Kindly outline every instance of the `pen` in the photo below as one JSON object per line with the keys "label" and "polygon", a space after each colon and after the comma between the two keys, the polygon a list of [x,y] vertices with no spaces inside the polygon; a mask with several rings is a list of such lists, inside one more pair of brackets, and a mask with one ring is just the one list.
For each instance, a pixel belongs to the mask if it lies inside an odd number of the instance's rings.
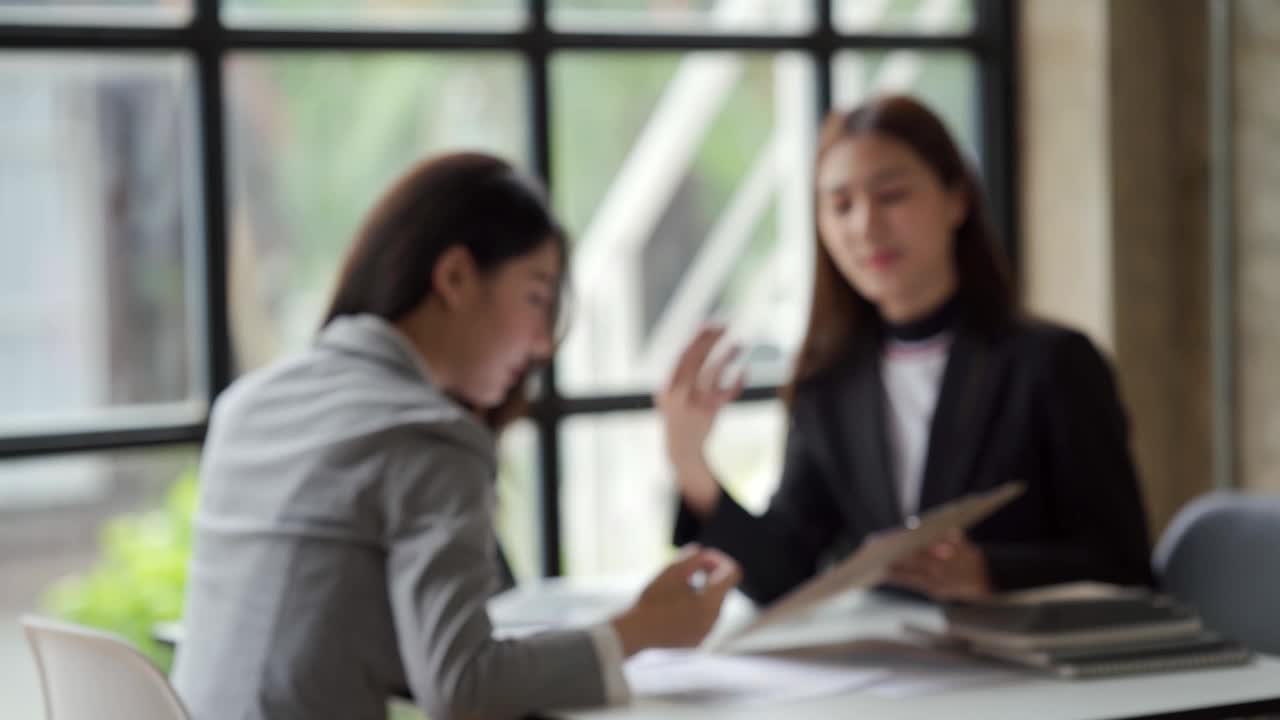
{"label": "pen", "polygon": [[701,592],[704,588],[707,582],[707,572],[704,570],[698,570],[690,575],[688,582],[690,588],[695,592]]}

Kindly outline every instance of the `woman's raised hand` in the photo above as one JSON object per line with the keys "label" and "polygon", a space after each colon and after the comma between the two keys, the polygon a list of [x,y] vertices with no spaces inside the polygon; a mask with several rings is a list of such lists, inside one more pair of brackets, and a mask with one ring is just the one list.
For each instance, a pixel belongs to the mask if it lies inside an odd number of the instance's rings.
{"label": "woman's raised hand", "polygon": [[733,346],[712,362],[711,353],[725,333],[725,327],[707,327],[703,328],[683,351],[667,384],[655,396],[655,403],[663,419],[667,455],[675,470],[681,494],[689,506],[698,514],[707,514],[714,508],[721,491],[705,460],[704,445],[720,409],[741,394],[745,378],[741,372],[730,382],[727,377],[728,369],[739,353],[739,348]]}

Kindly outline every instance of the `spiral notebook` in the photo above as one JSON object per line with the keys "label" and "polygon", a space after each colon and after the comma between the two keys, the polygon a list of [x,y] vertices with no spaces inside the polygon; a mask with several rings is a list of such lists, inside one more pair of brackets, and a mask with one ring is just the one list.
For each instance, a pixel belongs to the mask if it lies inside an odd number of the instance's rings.
{"label": "spiral notebook", "polygon": [[1090,599],[1053,600],[1035,603],[992,601],[948,604],[944,609],[948,634],[978,645],[1014,652],[1061,650],[1072,648],[1092,649],[1146,642],[1172,641],[1195,637],[1202,630],[1200,619],[1193,610],[1165,596],[1148,594],[1128,596]]}

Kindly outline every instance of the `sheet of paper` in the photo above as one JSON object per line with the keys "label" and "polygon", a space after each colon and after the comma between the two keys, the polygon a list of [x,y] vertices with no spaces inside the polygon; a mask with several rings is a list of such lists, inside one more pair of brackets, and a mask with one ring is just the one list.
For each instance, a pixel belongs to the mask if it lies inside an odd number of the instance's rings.
{"label": "sheet of paper", "polygon": [[866,542],[854,553],[836,566],[797,588],[762,611],[749,623],[735,632],[723,635],[709,650],[724,651],[730,649],[730,645],[757,629],[789,619],[838,594],[857,588],[868,588],[880,582],[893,564],[941,540],[952,530],[967,529],[1005,505],[1022,493],[1022,485],[1007,484],[987,492],[965,497],[931,510],[922,515],[914,526],[885,532]]}
{"label": "sheet of paper", "polygon": [[983,687],[1026,682],[1031,673],[1023,669],[1011,667],[963,653],[939,649],[921,648],[910,663],[886,663],[886,674],[864,690],[868,694],[888,698],[911,698],[971,687]]}
{"label": "sheet of paper", "polygon": [[650,650],[638,654],[623,666],[633,696],[675,703],[703,704],[778,703],[837,694],[868,685],[884,677],[887,673],[881,669],[852,668],[833,662],[742,655],[726,656],[691,650]]}
{"label": "sheet of paper", "polygon": [[784,654],[796,657],[822,657],[846,667],[879,670],[881,675],[857,690],[884,698],[907,698],[939,693],[962,688],[1024,682],[1029,675],[1027,671],[949,649],[899,640],[861,640],[845,644],[789,652]]}
{"label": "sheet of paper", "polygon": [[974,668],[944,669],[933,668],[914,671],[897,671],[889,673],[877,682],[863,689],[867,694],[887,698],[905,698],[918,697],[972,687],[986,687],[1005,684],[1026,682],[1026,673],[995,668]]}

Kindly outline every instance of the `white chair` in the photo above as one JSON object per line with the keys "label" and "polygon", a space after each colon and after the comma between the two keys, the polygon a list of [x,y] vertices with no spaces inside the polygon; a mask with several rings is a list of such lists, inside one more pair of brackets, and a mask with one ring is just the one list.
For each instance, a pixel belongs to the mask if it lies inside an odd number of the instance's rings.
{"label": "white chair", "polygon": [[114,635],[29,615],[21,618],[21,623],[33,653],[42,685],[47,720],[189,720],[189,715],[167,679],[150,661],[128,642]]}

